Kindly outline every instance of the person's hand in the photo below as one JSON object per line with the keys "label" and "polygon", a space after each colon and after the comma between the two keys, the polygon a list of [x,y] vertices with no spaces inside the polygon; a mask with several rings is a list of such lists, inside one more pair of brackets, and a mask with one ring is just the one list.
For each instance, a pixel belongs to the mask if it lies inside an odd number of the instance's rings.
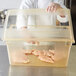
{"label": "person's hand", "polygon": [[54,2],[50,3],[50,4],[47,9],[48,12],[56,12],[57,9],[61,9],[62,7],[57,3],[52,3]]}

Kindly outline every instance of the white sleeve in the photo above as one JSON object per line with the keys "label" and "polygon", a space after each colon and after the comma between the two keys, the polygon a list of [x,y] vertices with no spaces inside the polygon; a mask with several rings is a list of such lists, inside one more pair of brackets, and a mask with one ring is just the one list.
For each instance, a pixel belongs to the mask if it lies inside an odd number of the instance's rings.
{"label": "white sleeve", "polygon": [[54,2],[60,4],[60,5],[62,8],[66,8],[66,6],[64,4],[64,0],[54,0]]}
{"label": "white sleeve", "polygon": [[[24,27],[26,26],[26,28],[28,24],[27,23],[27,19],[28,17],[27,16],[23,14],[24,13],[19,11],[17,15],[16,24],[17,29],[21,29],[19,28]],[[34,0],[22,0],[22,2],[20,6],[20,10],[21,9],[34,8]]]}
{"label": "white sleeve", "polygon": [[20,9],[25,9],[30,8],[34,8],[34,0],[22,0],[22,2],[20,6]]}
{"label": "white sleeve", "polygon": [[26,26],[27,28],[27,16],[23,16],[25,15],[23,13],[19,11],[17,15],[16,24],[17,29],[21,29],[19,28],[24,27]]}

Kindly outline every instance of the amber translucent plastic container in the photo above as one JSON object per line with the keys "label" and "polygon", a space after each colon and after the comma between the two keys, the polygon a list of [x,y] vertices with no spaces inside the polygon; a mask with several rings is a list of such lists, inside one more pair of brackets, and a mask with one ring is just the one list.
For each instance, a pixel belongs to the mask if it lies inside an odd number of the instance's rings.
{"label": "amber translucent plastic container", "polygon": [[[70,10],[68,9],[63,9],[57,10],[57,11],[53,13],[51,12],[47,12],[46,9],[28,9],[24,10],[9,10],[6,17],[5,25],[4,36],[4,40],[6,43],[8,52],[9,62],[11,65],[15,65],[32,66],[43,66],[60,67],[66,67],[68,64],[69,57],[72,44],[73,42],[74,44],[74,39],[73,35],[72,24]],[[30,62],[26,63],[22,61],[26,61],[25,53],[26,49],[27,51],[31,50],[35,50],[44,51],[42,50],[49,51],[49,50],[53,51],[54,55],[53,58],[53,62],[55,63],[52,63],[40,60],[41,59],[37,58],[39,57],[32,54],[29,54],[28,57],[29,61]],[[47,58],[46,59],[47,61]]]}

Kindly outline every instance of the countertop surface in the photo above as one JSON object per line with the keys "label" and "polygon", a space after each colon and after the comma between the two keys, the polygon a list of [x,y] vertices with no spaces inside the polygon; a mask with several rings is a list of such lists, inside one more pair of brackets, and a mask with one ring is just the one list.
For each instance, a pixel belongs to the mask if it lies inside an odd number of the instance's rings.
{"label": "countertop surface", "polygon": [[76,46],[72,46],[72,47],[69,60],[68,67],[66,68],[59,68],[45,67],[29,67],[15,66],[10,66],[9,63],[7,51],[7,47],[4,45],[5,46],[0,46],[0,76],[76,76]]}

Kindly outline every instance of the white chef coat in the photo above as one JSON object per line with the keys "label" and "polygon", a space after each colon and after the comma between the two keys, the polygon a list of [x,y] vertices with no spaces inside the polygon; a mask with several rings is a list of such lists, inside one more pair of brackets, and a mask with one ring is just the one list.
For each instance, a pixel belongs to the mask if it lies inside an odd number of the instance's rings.
{"label": "white chef coat", "polygon": [[22,2],[20,6],[20,9],[33,8],[47,8],[50,3],[53,2],[60,4],[63,8],[65,8],[64,4],[64,0],[22,0]]}
{"label": "white chef coat", "polygon": [[[52,2],[59,3],[61,5],[62,8],[67,8],[64,6],[64,0],[22,0],[22,2],[20,6],[20,9],[28,9],[28,8],[47,8],[49,4]],[[27,17],[23,15],[21,12],[18,12],[17,21],[16,22],[17,29],[20,29],[21,27],[23,27],[29,24],[29,25],[35,25],[37,23],[35,22],[35,16],[30,16],[27,22]],[[41,19],[42,20],[42,19],[50,19],[46,16],[46,18],[43,18],[43,16],[39,20]],[[46,20],[43,21],[41,21],[42,23],[39,22],[37,24],[39,23],[42,24],[43,22],[46,22]],[[50,23],[49,23],[50,21],[48,23],[48,25],[50,25]],[[45,25],[47,25],[47,23],[44,23]],[[47,20],[48,21],[48,20]],[[28,23],[27,23],[28,22]]]}

